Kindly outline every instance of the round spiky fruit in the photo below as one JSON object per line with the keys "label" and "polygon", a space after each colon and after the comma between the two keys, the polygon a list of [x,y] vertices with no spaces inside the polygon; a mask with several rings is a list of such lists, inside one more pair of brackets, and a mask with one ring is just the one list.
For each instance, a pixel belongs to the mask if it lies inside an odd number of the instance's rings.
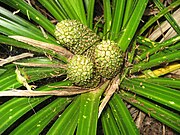
{"label": "round spiky fruit", "polygon": [[93,88],[97,86],[98,86],[99,82],[100,84],[101,76],[97,74],[95,70],[94,69],[93,78],[89,81],[91,82],[87,82],[89,83],[85,86],[89,88]]}
{"label": "round spiky fruit", "polygon": [[106,40],[104,40],[98,44],[97,45],[95,48],[94,56],[95,62],[95,66],[98,73],[104,78],[105,78],[109,79],[113,77],[120,71],[120,67],[123,61],[122,58],[122,54],[121,50],[114,41]]}
{"label": "round spiky fruit", "polygon": [[90,58],[86,57],[87,56],[78,55],[74,55],[70,61],[69,62],[67,66],[68,66],[67,71],[67,76],[71,82],[78,86],[85,87],[95,87],[97,86],[96,82],[100,81],[99,80],[95,78],[94,73],[94,65]]}
{"label": "round spiky fruit", "polygon": [[88,57],[89,58],[94,62],[94,53],[96,45],[93,46],[89,48],[88,47],[88,51],[87,49],[83,54],[83,55]]}
{"label": "round spiky fruit", "polygon": [[80,23],[79,21],[75,20],[64,20],[60,22],[56,25],[55,33],[54,33],[57,39],[61,44],[72,52],[72,53],[77,54],[81,54],[86,51],[89,47],[93,46],[100,38],[90,29],[86,26]]}

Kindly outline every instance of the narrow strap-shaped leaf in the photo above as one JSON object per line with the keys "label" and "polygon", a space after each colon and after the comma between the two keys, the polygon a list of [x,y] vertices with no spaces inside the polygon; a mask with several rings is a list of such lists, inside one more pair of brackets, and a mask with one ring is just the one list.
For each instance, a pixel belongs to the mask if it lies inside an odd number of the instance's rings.
{"label": "narrow strap-shaped leaf", "polygon": [[4,69],[0,68],[0,75],[4,73],[7,69]]}
{"label": "narrow strap-shaped leaf", "polygon": [[59,11],[60,9],[62,13],[62,17],[63,16],[65,17],[63,18],[70,19],[68,15],[63,7],[59,2],[58,0],[54,0],[54,1],[58,7]]}
{"label": "narrow strap-shaped leaf", "polygon": [[141,79],[138,80],[142,81],[149,82],[161,85],[166,86],[171,88],[175,88],[179,89],[180,87],[180,79],[166,78],[162,77],[164,78],[153,78]]}
{"label": "narrow strap-shaped leaf", "polygon": [[[175,20],[171,15],[172,14],[168,13],[164,15],[164,16],[170,24],[172,28],[176,31],[179,36],[180,34],[180,28],[178,24],[177,24]],[[164,9],[166,7],[158,0],[153,0],[153,1],[160,11]]]}
{"label": "narrow strap-shaped leaf", "polygon": [[[62,69],[56,68],[45,68],[47,67],[40,68],[36,67],[32,68],[33,67],[29,68],[27,67],[25,68],[21,68],[23,69],[19,68],[19,69],[24,76],[25,77],[26,77],[28,82],[30,82],[38,80],[44,78],[51,77],[53,73],[55,75],[59,74],[62,74],[66,72]],[[21,86],[23,85],[19,83],[16,78],[17,76],[15,72],[15,65],[14,65],[5,72],[0,76],[0,91],[16,88],[17,88]],[[42,60],[43,62],[48,64],[52,62],[47,58],[43,59],[45,60],[39,58],[38,62]]]}
{"label": "narrow strap-shaped leaf", "polygon": [[130,18],[136,4],[134,0],[127,0],[126,3],[125,8],[125,12],[123,18],[123,27],[126,26],[127,23],[129,19]]}
{"label": "narrow strap-shaped leaf", "polygon": [[21,87],[19,86],[23,86],[16,80],[15,68],[14,67],[12,68],[8,68],[8,70],[1,75],[0,78],[0,91],[6,90],[12,88],[10,89]]}
{"label": "narrow strap-shaped leaf", "polygon": [[79,111],[80,97],[77,97],[65,110],[56,121],[50,129],[47,134],[48,135],[53,135],[60,134],[65,135],[63,134],[69,135],[73,135],[75,131],[78,121]]}
{"label": "narrow strap-shaped leaf", "polygon": [[23,133],[30,134],[40,134],[41,132],[54,117],[61,111],[66,107],[71,100],[67,98],[58,98],[49,104],[45,107],[40,110],[23,122],[16,128],[11,133],[11,134],[16,135],[25,134]]}
{"label": "narrow strap-shaped leaf", "polygon": [[8,37],[0,34],[0,43],[2,44],[6,44],[18,47],[23,48],[29,50],[31,50],[36,52],[43,53],[41,52],[42,50],[38,48],[36,48],[35,47],[25,44],[27,43],[20,42],[14,39]]}
{"label": "narrow strap-shaped leaf", "polygon": [[111,40],[115,40],[118,36],[120,32],[122,26],[123,20],[124,11],[125,9],[124,10],[125,6],[125,2],[127,1],[123,0],[120,0],[116,1],[116,3],[114,13],[112,20],[112,26],[110,32],[110,38]]}
{"label": "narrow strap-shaped leaf", "polygon": [[82,134],[91,135],[96,135],[97,123],[98,112],[99,102],[99,97],[97,98],[98,97],[94,94],[90,94],[88,93],[86,94],[82,94],[81,97],[80,112],[78,126],[77,131],[77,135],[84,135]]}
{"label": "narrow strap-shaped leaf", "polygon": [[105,39],[109,39],[109,36],[112,22],[111,7],[111,5],[110,0],[103,0],[104,12],[104,16],[105,22],[103,32]]}
{"label": "narrow strap-shaped leaf", "polygon": [[[47,39],[43,37],[43,33],[42,35],[37,35],[35,31],[35,33],[27,28],[21,25],[6,19],[7,18],[4,18],[0,17],[0,27],[1,25],[0,30],[1,30],[0,32],[4,34],[9,36],[12,35],[19,35],[28,37],[34,39],[43,41],[47,41]],[[52,41],[50,40],[47,42],[51,43]],[[55,44],[57,44],[56,42]]]}
{"label": "narrow strap-shaped leaf", "polygon": [[50,0],[52,1],[43,0],[39,0],[39,1],[52,15],[59,21],[63,20],[67,18],[63,13],[56,3],[54,2],[56,1]]}
{"label": "narrow strap-shaped leaf", "polygon": [[[86,15],[85,12],[84,5],[82,0],[68,0],[72,8],[74,8],[74,10],[78,16],[81,22],[85,25],[87,25]],[[94,1],[90,1],[92,2]],[[90,3],[92,4],[94,3]]]}
{"label": "narrow strap-shaped leaf", "polygon": [[45,39],[45,35],[43,35],[42,31],[41,31],[31,23],[21,18],[16,15],[15,15],[9,11],[1,7],[0,8],[0,27],[0,33],[2,33],[9,36],[10,35],[20,35],[32,38],[32,39],[36,39],[41,41],[45,41],[45,42],[57,44],[55,39],[47,33]]}
{"label": "narrow strap-shaped leaf", "polygon": [[79,117],[77,131],[77,135],[96,135],[98,116],[98,110],[99,106],[100,98],[103,92],[106,88],[108,84],[109,83],[106,83],[102,85],[98,90],[83,94],[81,96],[80,112]]}
{"label": "narrow strap-shaped leaf", "polygon": [[40,25],[46,30],[53,35],[54,33],[55,26],[46,18],[40,13],[31,6],[26,3],[27,2],[17,0],[5,1],[7,0],[2,0],[2,2],[3,2],[14,8],[18,9],[17,10],[21,9],[20,10],[23,14],[27,15],[28,18],[33,20],[34,21],[38,24]]}
{"label": "narrow strap-shaped leaf", "polygon": [[180,115],[173,112],[160,106],[149,101],[141,97],[137,96],[134,95],[128,92],[124,92],[120,94],[119,93],[120,97],[121,97],[125,100],[131,104],[135,106],[149,115],[155,118],[160,121],[166,125],[170,127],[178,132],[180,132],[179,123],[179,121]]}
{"label": "narrow strap-shaped leaf", "polygon": [[167,7],[162,10],[160,11],[162,12],[160,12],[155,16],[152,18],[147,22],[146,23],[140,30],[138,33],[140,35],[145,31],[156,21],[167,13],[180,5],[180,1],[178,0],[176,1],[175,1]]}
{"label": "narrow strap-shaped leaf", "polygon": [[114,94],[114,95],[110,101],[109,103],[114,117],[115,117],[116,122],[122,134],[129,134],[138,135],[139,133],[139,132],[132,118],[130,113],[129,112],[129,111],[124,103],[120,97],[116,94]]}
{"label": "narrow strap-shaped leaf", "polygon": [[143,63],[143,61],[138,63],[139,64],[134,65],[131,71],[131,73],[132,73],[144,70],[145,69],[147,69],[158,65],[162,63],[166,63],[180,60],[180,53],[179,51],[175,51],[175,52],[168,53],[162,56],[152,59],[151,59],[147,62],[144,61]]}
{"label": "narrow strap-shaped leaf", "polygon": [[94,12],[95,0],[89,0],[87,7],[87,26],[91,29],[93,29],[93,18]]}
{"label": "narrow strap-shaped leaf", "polygon": [[80,20],[77,14],[69,1],[70,0],[58,0],[58,1],[68,16],[68,18],[78,20]]}
{"label": "narrow strap-shaped leaf", "polygon": [[[19,83],[16,78],[15,69],[11,69],[13,70],[9,70],[2,75],[0,77],[1,81],[0,79],[0,91],[16,88],[20,87],[21,86],[23,85]],[[45,78],[52,76],[53,72],[54,74],[58,72],[61,73],[57,70],[55,71],[54,69],[50,68],[34,68],[28,69],[26,68],[23,72],[29,77],[31,77],[31,79],[26,81],[30,82]]]}
{"label": "narrow strap-shaped leaf", "polygon": [[[27,112],[37,105],[44,101],[45,100],[49,98],[49,96],[45,96],[47,97],[39,97],[41,98],[36,97],[30,98],[31,97],[23,98],[14,98],[8,101],[1,105],[0,106],[0,121],[2,121],[5,123],[1,123],[0,128],[0,134],[2,133],[9,127],[17,120]],[[51,84],[46,85],[39,88],[36,90],[42,91],[40,90],[46,91],[56,89],[53,87],[49,87],[52,86],[65,86],[69,85],[69,81],[66,81],[62,82],[58,82]]]}
{"label": "narrow strap-shaped leaf", "polygon": [[[164,47],[163,46],[160,50],[159,48],[159,51],[155,52],[154,54],[150,55],[149,54],[148,50],[152,51],[150,50],[152,49],[147,49],[145,52],[147,52],[146,55],[147,53],[146,59],[143,60],[146,61],[149,59],[153,60],[154,59],[165,56],[170,53],[177,52],[175,51],[179,50],[180,46],[180,42],[178,42],[174,44],[172,42],[172,46]],[[137,56],[136,59],[138,62],[140,58],[141,60],[141,57],[138,58]],[[156,46],[155,48],[157,49]],[[144,54],[143,52],[142,54]]]}
{"label": "narrow strap-shaped leaf", "polygon": [[11,12],[6,9],[5,9],[2,7],[0,7],[0,16],[1,16],[9,20],[11,20],[11,21],[21,25],[30,29],[30,31],[33,31],[34,33],[42,35],[42,31],[41,33],[37,28],[38,27],[36,27],[29,22],[16,15],[11,13]]}
{"label": "narrow strap-shaped leaf", "polygon": [[122,32],[123,32],[121,36],[119,37],[118,41],[118,45],[123,51],[127,51],[126,50],[128,47],[134,35],[137,30],[137,28],[140,22],[140,20],[143,14],[145,9],[148,2],[148,0],[141,0],[141,1],[139,0],[136,5],[136,7],[135,7],[133,12],[127,24],[124,28]]}
{"label": "narrow strap-shaped leaf", "polygon": [[37,105],[46,99],[49,98],[48,95],[47,97],[39,98],[14,98],[8,101],[2,105],[0,107],[1,108],[0,111],[0,119],[1,123],[0,128],[0,134],[1,134],[9,127],[19,118],[25,114],[27,112],[32,109],[33,109],[33,107]]}
{"label": "narrow strap-shaped leaf", "polygon": [[147,53],[149,56],[158,51],[162,49],[163,48],[170,46],[180,41],[180,36],[178,35],[176,36],[175,36],[172,38],[161,43],[156,44],[155,45],[153,41],[152,44],[154,44],[154,47],[153,48],[149,49],[145,52],[144,52],[139,56],[135,59],[139,59],[141,60],[145,59],[147,57]]}
{"label": "narrow strap-shaped leaf", "polygon": [[54,51],[50,50],[45,49],[47,50],[42,49],[38,47],[34,47],[30,45],[16,40],[0,34],[0,43],[3,44],[8,45],[6,44],[13,46],[21,48],[28,50],[30,50],[35,52],[42,53],[40,54],[44,53],[45,50],[46,52],[46,54],[50,54],[49,55],[54,57],[55,58],[56,58],[65,62],[67,61],[66,57],[63,57],[63,56],[59,54],[55,54]]}
{"label": "narrow strap-shaped leaf", "polygon": [[0,34],[0,43],[2,44],[6,44],[17,47],[22,48],[33,51],[41,53],[43,52],[43,49],[37,48],[22,42],[16,40],[8,37]]}
{"label": "narrow strap-shaped leaf", "polygon": [[159,43],[151,40],[148,38],[146,38],[142,36],[137,36],[137,39],[136,39],[139,44],[140,42],[140,44],[148,46],[150,48],[156,47]]}
{"label": "narrow strap-shaped leaf", "polygon": [[180,104],[179,106],[180,100],[180,92],[177,90],[171,89],[166,87],[151,83],[141,81],[134,79],[129,80],[127,79],[122,82],[122,87],[128,89],[129,89],[137,94],[138,94],[147,98],[155,101],[169,107],[178,111],[180,111]]}
{"label": "narrow strap-shaped leaf", "polygon": [[110,107],[107,107],[103,112],[101,116],[101,120],[103,129],[105,135],[120,135],[121,133],[118,127],[114,117],[112,113],[112,109],[111,111]]}

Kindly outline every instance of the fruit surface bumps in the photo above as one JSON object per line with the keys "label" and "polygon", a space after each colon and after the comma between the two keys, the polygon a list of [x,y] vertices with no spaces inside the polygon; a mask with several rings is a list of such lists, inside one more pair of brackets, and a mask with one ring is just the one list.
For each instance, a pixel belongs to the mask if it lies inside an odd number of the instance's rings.
{"label": "fruit surface bumps", "polygon": [[96,87],[99,80],[96,81],[96,78],[94,78],[94,65],[90,58],[86,57],[87,56],[78,55],[74,55],[70,61],[69,60],[67,71],[67,76],[71,82],[78,86],[85,87]]}
{"label": "fruit surface bumps", "polygon": [[115,76],[120,71],[120,67],[123,61],[122,58],[122,54],[121,50],[114,41],[106,40],[104,40],[98,44],[97,45],[95,48],[94,56],[95,62],[95,66],[97,71],[103,78],[107,78],[109,79]]}
{"label": "fruit surface bumps", "polygon": [[72,53],[77,54],[81,54],[86,51],[89,47],[93,46],[96,42],[100,40],[99,36],[98,36],[90,29],[86,26],[80,23],[79,21],[75,20],[64,20],[58,23],[57,23],[55,31],[55,36],[59,42],[61,44],[72,52]]}

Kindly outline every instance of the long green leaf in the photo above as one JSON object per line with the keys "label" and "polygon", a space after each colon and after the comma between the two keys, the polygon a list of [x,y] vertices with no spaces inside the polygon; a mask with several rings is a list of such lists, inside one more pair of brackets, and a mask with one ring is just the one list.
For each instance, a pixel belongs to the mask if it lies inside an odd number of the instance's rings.
{"label": "long green leaf", "polygon": [[11,12],[6,9],[2,7],[0,7],[0,15],[5,18],[11,21],[21,25],[25,27],[28,27],[30,31],[33,31],[34,33],[42,35],[42,31],[41,33],[37,28],[38,27],[36,27],[29,22],[16,15],[11,13]]}
{"label": "long green leaf", "polygon": [[94,12],[95,0],[89,0],[87,7],[87,26],[91,29],[93,29],[93,18]]}
{"label": "long green leaf", "polygon": [[[28,82],[31,82],[45,78],[50,77],[54,74],[55,75],[66,73],[64,72],[66,71],[60,68],[48,68],[46,67],[42,68],[36,67],[32,67],[20,68],[19,66],[19,69],[24,77],[26,77]],[[16,78],[17,77],[15,71],[15,65],[14,65],[10,68],[0,76],[0,91],[16,88],[17,88],[23,85],[19,83]],[[47,58],[39,58],[37,61],[37,58],[35,62],[34,59],[32,62],[36,63],[39,62],[40,64],[41,60],[44,64],[53,64],[53,61],[51,61]],[[28,79],[29,76],[29,81]]]}
{"label": "long green leaf", "polygon": [[22,116],[27,112],[37,105],[41,103],[43,101],[49,97],[44,97],[42,98],[14,98],[0,106],[1,110],[0,108],[0,119],[1,123],[0,128],[0,134],[1,134],[9,127],[18,119]]}
{"label": "long green leaf", "polygon": [[135,106],[149,115],[153,117],[170,127],[178,132],[180,132],[179,123],[179,121],[180,115],[173,112],[160,106],[149,101],[141,97],[137,96],[134,95],[128,92],[124,92],[120,94],[119,93],[120,97],[121,97],[125,100],[131,104]]}
{"label": "long green leaf", "polygon": [[4,73],[7,69],[0,68],[0,75]]}
{"label": "long green leaf", "polygon": [[58,4],[59,2],[60,4],[64,10],[65,12],[68,16],[68,18],[78,20],[80,20],[77,14],[69,1],[70,0],[58,0]]}
{"label": "long green leaf", "polygon": [[85,25],[87,25],[86,15],[83,2],[82,0],[68,0],[72,8],[73,6],[74,10],[78,16],[81,22]]}
{"label": "long green leaf", "polygon": [[35,39],[43,41],[47,41],[46,40],[42,35],[40,36],[41,35],[36,35],[36,33],[32,33],[34,32],[25,27],[21,25],[6,19],[7,18],[4,18],[0,17],[0,23],[1,27],[0,28],[0,32],[4,34],[9,36],[10,35],[19,35],[24,36]]}
{"label": "long green leaf", "polygon": [[112,22],[111,7],[111,5],[110,0],[103,0],[104,12],[104,16],[105,22],[103,32],[105,39],[109,39],[109,36]]}
{"label": "long green leaf", "polygon": [[140,42],[140,44],[148,46],[150,48],[152,48],[158,45],[159,45],[159,43],[151,40],[148,38],[146,38],[142,36],[137,36],[137,39],[136,39],[139,44]]}
{"label": "long green leaf", "polygon": [[37,0],[53,15],[58,21],[60,21],[68,18],[66,16],[63,12],[62,10],[61,12],[61,7],[60,9],[57,3],[56,4],[57,0],[56,2],[52,0],[51,1],[43,0]]}
{"label": "long green leaf", "polygon": [[[172,38],[161,43],[155,44],[155,42],[153,42],[149,41],[155,46],[153,48],[149,49],[141,54],[141,55],[136,57],[136,59],[138,59],[142,60],[146,58],[148,53],[149,57],[150,56],[154,53],[159,52],[157,51],[162,51],[162,48],[168,48],[166,47],[171,46],[176,43],[180,41],[180,36],[178,35],[176,36],[175,36]],[[148,43],[149,45],[149,42]]]}
{"label": "long green leaf", "polygon": [[119,47],[124,51],[126,51],[126,50],[128,47],[134,36],[136,31],[137,31],[137,28],[140,22],[140,20],[143,14],[145,9],[148,2],[148,0],[140,0],[142,1],[138,1],[134,10],[126,26],[125,26],[122,34],[119,38],[118,43]]}
{"label": "long green leaf", "polygon": [[[173,17],[172,17],[170,13],[165,14],[164,16],[170,24],[172,28],[176,31],[179,36],[180,34],[180,29],[179,25],[178,25]],[[166,7],[158,0],[153,0],[153,1],[160,11],[161,11]]]}
{"label": "long green leaf", "polygon": [[99,106],[100,98],[103,92],[106,88],[108,84],[106,81],[98,90],[99,91],[94,91],[87,93],[81,95],[80,113],[78,123],[77,131],[77,135],[85,135],[83,134],[90,135],[96,135],[98,116],[98,110]]}
{"label": "long green leaf", "polygon": [[177,90],[169,88],[155,84],[134,79],[127,79],[122,82],[122,87],[128,89],[129,89],[133,92],[149,99],[157,102],[158,103],[162,104],[178,111],[180,111],[180,92]]}
{"label": "long green leaf", "polygon": [[117,124],[122,134],[129,134],[138,135],[139,133],[139,132],[132,118],[130,113],[129,112],[129,111],[124,103],[120,97],[116,94],[114,94],[114,95],[110,101],[110,103],[109,101],[110,107],[115,118]]}
{"label": "long green leaf", "polygon": [[152,18],[147,22],[146,23],[140,30],[138,33],[140,35],[146,30],[156,21],[167,13],[180,5],[180,1],[178,0],[176,1],[175,1],[167,7],[165,8],[155,16]]}
{"label": "long green leaf", "polygon": [[16,135],[25,134],[23,133],[30,134],[40,134],[41,132],[54,117],[66,107],[71,100],[72,99],[64,98],[59,98],[50,103],[45,107],[40,110],[30,117],[25,121],[20,124],[16,129],[11,132],[11,134]]}
{"label": "long green leaf", "polygon": [[21,18],[16,15],[15,15],[9,11],[1,7],[0,8],[0,27],[0,33],[2,33],[6,35],[19,35],[28,37],[34,39],[51,43],[57,44],[55,39],[47,33],[46,36],[48,37],[45,37],[41,31],[31,23]]}
{"label": "long green leaf", "polygon": [[[0,128],[0,134],[2,133],[9,127],[17,120],[27,112],[31,110],[31,109],[45,100],[49,98],[49,96],[45,96],[47,97],[37,97],[29,98],[31,97],[23,98],[14,98],[6,102],[0,106],[0,121],[2,121],[5,123],[1,123]],[[64,81],[66,82],[59,82],[51,84],[49,84],[45,86],[43,86],[35,90],[41,90],[46,91],[56,89],[53,87],[49,87],[52,86],[65,86],[69,85],[69,81]]]}
{"label": "long green leaf", "polygon": [[131,73],[132,73],[144,70],[145,69],[151,68],[152,67],[157,66],[162,63],[166,63],[180,60],[180,53],[177,49],[177,51],[165,54],[161,56],[157,57],[153,59],[148,60],[150,61],[145,61],[139,62],[139,63],[134,65],[131,71]]}
{"label": "long green leaf", "polygon": [[[167,54],[175,52],[178,50],[179,50],[180,46],[180,42],[179,42],[175,44],[172,43],[172,46],[164,47],[162,47],[162,51],[160,50],[156,52],[158,53],[155,53],[150,56],[149,55],[149,54],[146,49],[145,53],[146,51],[147,53],[146,59],[144,59],[144,61],[147,61],[147,59],[152,59],[150,60],[156,59],[160,57],[166,56]],[[151,49],[147,49],[150,50],[151,52]],[[139,59],[141,59],[140,57]],[[163,49],[164,48],[166,49]]]}
{"label": "long green leaf", "polygon": [[180,87],[180,79],[168,78],[162,77],[164,78],[160,77],[162,78],[153,78],[141,79],[138,80],[142,81],[149,82],[161,85],[172,88],[177,89],[179,89]]}
{"label": "long green leaf", "polygon": [[133,12],[134,8],[136,4],[134,0],[127,0],[126,3],[125,7],[125,11],[123,19],[123,27],[126,26],[126,25],[128,21],[131,16],[131,15]]}
{"label": "long green leaf", "polygon": [[19,10],[19,8],[21,12],[29,18],[27,19],[32,19],[34,21],[38,24],[40,25],[47,31],[53,35],[54,35],[54,31],[55,27],[52,23],[39,12],[31,6],[26,3],[25,1],[14,0],[8,1],[4,0],[0,0],[3,2],[10,6],[11,6],[16,9]]}
{"label": "long green leaf", "polygon": [[17,47],[29,50],[41,53],[43,53],[43,49],[34,47],[25,43],[18,41],[14,39],[8,37],[0,34],[0,43],[2,44],[6,44]]}
{"label": "long green leaf", "polygon": [[103,111],[101,116],[101,120],[103,129],[105,135],[117,135],[121,134],[121,133],[118,127],[114,117],[112,113],[112,111],[109,106],[108,108],[107,106],[106,110]]}
{"label": "long green leaf", "polygon": [[124,11],[125,9],[124,10],[125,6],[125,0],[120,0],[116,1],[115,9],[114,11],[114,15],[112,21],[112,25],[110,33],[111,34],[110,37],[111,40],[115,40],[118,36],[122,26],[123,20]]}
{"label": "long green leaf", "polygon": [[50,129],[47,134],[48,135],[53,135],[60,134],[65,135],[63,134],[69,135],[73,135],[75,131],[78,121],[79,111],[80,97],[77,97],[65,110],[56,121]]}

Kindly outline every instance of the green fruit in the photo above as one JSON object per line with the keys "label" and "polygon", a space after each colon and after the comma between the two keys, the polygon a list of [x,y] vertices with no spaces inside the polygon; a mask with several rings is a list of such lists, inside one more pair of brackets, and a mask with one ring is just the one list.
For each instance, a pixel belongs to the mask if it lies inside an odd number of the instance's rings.
{"label": "green fruit", "polygon": [[80,23],[79,21],[75,20],[64,20],[58,23],[57,23],[55,31],[55,36],[59,42],[61,44],[72,52],[72,53],[77,54],[82,54],[89,48],[95,44],[100,38],[90,29],[86,26]]}
{"label": "green fruit", "polygon": [[97,45],[95,48],[94,57],[95,61],[95,66],[97,71],[103,78],[107,78],[109,79],[113,77],[118,73],[119,73],[122,62],[123,62],[121,49],[120,49],[114,41],[106,40],[104,40],[98,44]]}
{"label": "green fruit", "polygon": [[97,74],[95,70],[94,69],[93,77],[90,81],[90,82],[85,86],[89,88],[93,88],[97,86],[98,86],[99,82],[100,84],[101,76]]}
{"label": "green fruit", "polygon": [[94,53],[96,45],[95,45],[91,47],[83,53],[83,55],[88,57],[89,58],[94,62]]}
{"label": "green fruit", "polygon": [[94,73],[94,65],[90,58],[86,57],[87,56],[78,55],[74,55],[70,61],[69,62],[67,66],[68,66],[67,71],[67,76],[71,82],[78,86],[85,87],[96,87],[98,84],[100,79],[96,78]]}

